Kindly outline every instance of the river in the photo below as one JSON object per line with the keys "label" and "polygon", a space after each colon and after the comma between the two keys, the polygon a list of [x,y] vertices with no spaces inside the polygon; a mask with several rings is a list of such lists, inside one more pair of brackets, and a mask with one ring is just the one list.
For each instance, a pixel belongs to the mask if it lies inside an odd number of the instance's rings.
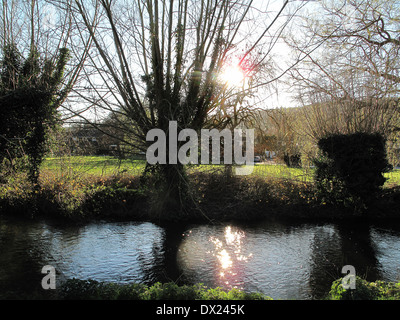
{"label": "river", "polygon": [[338,224],[260,222],[254,223],[224,223],[212,225],[158,225],[148,222],[96,222],[83,225],[69,224],[58,222],[24,220],[0,217],[0,293],[12,292],[28,299],[31,292],[41,290],[41,280],[45,275],[41,273],[42,266],[49,265],[55,267],[57,287],[67,278],[89,279],[122,283],[137,282],[151,284],[157,281],[174,281],[180,284],[192,284],[200,282],[210,287],[237,288],[251,292],[256,291],[264,293],[274,299],[321,299],[328,293],[332,282],[342,276],[342,267],[346,265],[355,266],[356,274],[370,281],[379,280],[400,281],[400,226],[395,223],[380,224],[345,222]]}

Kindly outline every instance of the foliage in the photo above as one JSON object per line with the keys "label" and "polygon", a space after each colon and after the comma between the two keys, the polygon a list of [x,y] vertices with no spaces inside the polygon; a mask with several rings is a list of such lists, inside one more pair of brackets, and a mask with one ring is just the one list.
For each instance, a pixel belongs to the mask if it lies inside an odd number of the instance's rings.
{"label": "foliage", "polygon": [[288,167],[301,168],[301,154],[284,154],[284,161],[285,163]]}
{"label": "foliage", "polygon": [[222,219],[230,219],[245,220],[258,219],[280,215],[292,214],[296,217],[300,217],[302,213],[299,209],[304,206],[308,206],[308,214],[311,215],[311,209],[315,202],[310,184],[295,181],[283,178],[273,178],[254,175],[245,177],[233,176],[228,176],[223,173],[216,173],[198,172],[190,175],[193,190],[197,191],[196,197],[200,208],[205,212],[207,216]]}
{"label": "foliage", "polygon": [[205,289],[200,292],[200,299],[203,300],[272,300],[271,298],[262,294],[257,292],[249,293],[240,290],[236,288],[226,291],[219,287],[215,288]]}
{"label": "foliage", "polygon": [[333,135],[319,140],[318,145],[322,152],[321,157],[315,160],[316,169],[315,176],[315,183],[318,194],[323,201],[334,203],[340,203],[346,206],[367,206],[372,199],[378,194],[387,179],[382,175],[391,169],[386,158],[385,141],[383,137],[378,134],[357,133],[348,135]]}
{"label": "foliage", "polygon": [[0,127],[0,160],[7,158],[12,162],[17,158],[26,155],[28,160],[29,178],[33,183],[37,185],[39,174],[39,168],[47,150],[48,131],[56,126],[58,117],[57,109],[65,94],[60,88],[63,77],[64,70],[69,54],[67,48],[60,49],[59,55],[56,59],[42,58],[36,48],[32,47],[27,58],[24,58],[15,45],[11,44],[3,47],[3,59],[0,65],[0,110],[1,114]]}
{"label": "foliage", "polygon": [[53,171],[46,168],[41,170],[39,181],[40,187],[36,188],[28,181],[26,172],[16,172],[6,177],[0,187],[0,210],[5,213],[13,214],[32,215],[67,218],[74,220],[85,220],[102,217],[115,218],[139,217],[145,210],[147,201],[146,196],[138,187],[138,178],[127,174],[115,172],[106,176],[85,175],[66,170]]}
{"label": "foliage", "polygon": [[[48,158],[42,165],[39,180],[40,188],[35,189],[27,178],[27,172],[13,171],[4,176],[0,171],[0,211],[9,214],[35,215],[76,220],[107,219],[133,219],[159,221],[172,218],[165,216],[154,216],[151,209],[158,204],[153,189],[146,186],[154,182],[143,183],[141,177],[144,167],[144,161],[127,159],[121,161],[110,157],[68,157],[64,158]],[[312,181],[313,169],[303,169],[274,165],[256,165],[252,175],[242,177],[227,175],[223,166],[210,165],[188,167],[188,179],[192,190],[191,195],[196,205],[184,219],[194,221],[235,219],[236,220],[249,220],[273,217],[321,218],[325,216],[330,219],[338,216],[343,217],[346,210],[337,210],[332,214],[330,207],[321,202],[321,195],[316,190]],[[399,184],[399,170],[385,175],[391,185],[385,185],[385,190],[377,202],[378,210],[384,216],[397,215],[399,191],[394,185]],[[341,197],[339,192],[335,199]]]}
{"label": "foliage", "polygon": [[79,299],[90,300],[269,300],[272,299],[260,293],[247,293],[234,288],[229,291],[225,291],[220,288],[208,288],[200,284],[179,286],[173,282],[167,283],[162,283],[158,282],[150,286],[136,283],[130,284],[120,284],[100,282],[93,280],[79,280],[75,279],[69,279],[61,286],[61,298],[79,300]]}
{"label": "foliage", "polygon": [[23,215],[31,212],[35,210],[32,184],[28,181],[26,172],[14,172],[14,170],[11,174],[7,173],[7,177],[2,176],[2,180],[5,179],[4,183],[0,185],[0,212],[7,212],[19,214]]}
{"label": "foliage", "polygon": [[369,282],[357,276],[356,279],[355,289],[344,289],[342,285],[342,278],[337,280],[332,283],[331,289],[329,293],[328,298],[332,300],[400,300],[400,283],[387,282],[383,281]]}
{"label": "foliage", "polygon": [[84,215],[107,217],[114,217],[118,216],[119,218],[128,216],[134,214],[138,217],[143,213],[146,212],[146,207],[148,204],[147,197],[141,190],[133,189],[129,189],[125,187],[120,188],[110,187],[104,187],[97,190],[87,192],[85,201],[79,206],[79,211]]}

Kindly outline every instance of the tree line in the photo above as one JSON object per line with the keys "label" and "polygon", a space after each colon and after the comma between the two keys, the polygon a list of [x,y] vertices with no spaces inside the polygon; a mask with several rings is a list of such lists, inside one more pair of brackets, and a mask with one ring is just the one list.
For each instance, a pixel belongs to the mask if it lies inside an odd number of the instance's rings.
{"label": "tree line", "polygon": [[[58,127],[69,123],[80,122],[120,141],[127,147],[144,152],[147,148],[146,133],[155,127],[168,133],[169,121],[177,121],[178,130],[188,129],[256,127],[263,143],[280,140],[280,147],[288,157],[310,151],[319,140],[331,134],[378,133],[390,141],[397,142],[398,121],[400,12],[397,1],[330,0],[294,2],[287,1],[263,2],[248,0],[233,1],[221,0],[172,0],[168,1],[146,0],[125,1],[99,0],[89,2],[78,0],[35,0],[25,1],[9,0],[2,3],[0,19],[1,62],[0,69],[0,105],[2,116],[0,139],[0,160],[15,165],[21,157],[27,159],[30,180],[37,185],[40,164],[46,154],[50,133]],[[157,178],[162,212],[183,215],[191,206],[189,183],[184,166],[179,164],[147,165],[146,172]],[[280,88],[290,91],[299,108],[290,112],[283,109],[266,110],[277,106],[268,104],[268,99]],[[221,80],[218,76],[227,65],[238,66],[247,80],[235,87]],[[273,136],[265,133],[275,127]]]}

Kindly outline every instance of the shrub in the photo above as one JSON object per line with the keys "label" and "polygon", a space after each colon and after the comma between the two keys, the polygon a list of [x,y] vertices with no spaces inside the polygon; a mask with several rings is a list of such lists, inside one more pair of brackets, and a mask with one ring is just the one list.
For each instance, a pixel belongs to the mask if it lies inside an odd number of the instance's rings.
{"label": "shrub", "polygon": [[346,206],[361,207],[367,206],[372,199],[378,194],[386,180],[382,174],[391,169],[386,157],[385,142],[384,138],[379,134],[356,133],[348,135],[333,135],[319,140],[318,145],[321,151],[320,157],[315,160],[316,172],[315,180],[317,193],[323,201],[337,204],[340,203]]}
{"label": "shrub", "polygon": [[329,293],[328,298],[332,300],[400,300],[400,283],[385,282],[383,281],[369,282],[357,276],[355,289],[344,289],[342,285],[342,278],[337,280],[332,283],[331,289]]}
{"label": "shrub", "polygon": [[230,291],[226,291],[219,287],[207,289],[200,291],[199,299],[202,300],[270,300],[271,298],[266,296],[263,294],[255,292],[256,293],[249,293],[240,290],[236,288],[231,289]]}
{"label": "shrub", "polygon": [[179,286],[172,282],[162,284],[158,282],[151,286],[147,286],[143,284],[120,284],[100,282],[93,280],[88,280],[68,279],[61,287],[61,291],[60,298],[64,299],[83,300],[239,300],[269,300],[272,299],[260,293],[248,293],[235,289],[229,291],[225,291],[220,288],[208,288],[200,284]]}
{"label": "shrub", "polygon": [[284,158],[283,159],[285,163],[288,167],[295,168],[300,168],[302,167],[301,154],[291,154],[293,155],[288,154],[284,154]]}
{"label": "shrub", "polygon": [[141,190],[124,188],[116,188],[109,186],[105,187],[100,187],[96,189],[87,191],[85,200],[80,207],[80,211],[85,213],[87,215],[96,217],[97,216],[103,217],[108,216],[112,216],[125,217],[133,214],[133,215],[137,216],[145,211],[147,200],[146,195]]}
{"label": "shrub", "polygon": [[366,280],[364,280],[357,276],[356,279],[355,289],[344,289],[342,285],[342,278],[337,280],[332,283],[331,289],[329,293],[329,299],[334,300],[372,300],[376,298],[377,293],[374,287],[369,284]]}
{"label": "shrub", "polygon": [[190,286],[186,285],[180,286],[172,282],[163,284],[158,282],[151,286],[147,288],[141,296],[142,300],[195,300],[198,295],[199,288],[195,286]]}

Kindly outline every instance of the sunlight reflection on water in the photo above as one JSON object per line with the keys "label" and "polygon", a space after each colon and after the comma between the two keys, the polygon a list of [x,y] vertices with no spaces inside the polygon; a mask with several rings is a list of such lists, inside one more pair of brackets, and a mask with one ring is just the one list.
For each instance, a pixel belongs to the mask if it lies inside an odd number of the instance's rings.
{"label": "sunlight reflection on water", "polygon": [[97,222],[81,226],[77,225],[50,224],[39,221],[8,220],[0,218],[0,294],[8,290],[33,291],[40,286],[42,275],[39,270],[45,265],[53,265],[57,271],[57,279],[68,278],[90,279],[123,283],[138,282],[152,284],[157,281],[174,281],[187,284],[202,283],[208,287],[237,288],[250,292],[262,292],[276,299],[309,299],[313,297],[322,298],[330,289],[332,282],[342,276],[340,271],[344,265],[350,264],[356,268],[357,274],[370,280],[400,281],[400,226],[393,224],[375,226],[367,224],[305,224],[261,222],[256,224],[180,225],[160,226],[150,223]]}
{"label": "sunlight reflection on water", "polygon": [[257,291],[275,293],[275,297],[289,296],[290,297],[301,296],[306,297],[311,295],[310,288],[304,285],[310,276],[310,248],[315,234],[306,229],[297,229],[281,230],[281,226],[270,227],[268,231],[259,232],[260,230],[231,225],[224,226],[196,226],[186,232],[178,253],[178,263],[181,267],[186,278],[193,282],[200,282],[210,286],[219,286],[225,289],[237,288],[248,291]]}
{"label": "sunlight reflection on water", "polygon": [[[223,233],[224,236],[222,240],[215,236],[210,236],[209,240],[214,246],[211,251],[207,252],[217,259],[218,265],[216,272],[220,277],[220,281],[224,283],[228,287],[237,287],[237,282],[233,281],[237,274],[236,270],[242,267],[238,264],[241,262],[246,263],[253,255],[253,253],[243,254],[243,243],[245,236],[245,232],[236,227],[226,226]],[[242,287],[238,288],[242,290]]]}

